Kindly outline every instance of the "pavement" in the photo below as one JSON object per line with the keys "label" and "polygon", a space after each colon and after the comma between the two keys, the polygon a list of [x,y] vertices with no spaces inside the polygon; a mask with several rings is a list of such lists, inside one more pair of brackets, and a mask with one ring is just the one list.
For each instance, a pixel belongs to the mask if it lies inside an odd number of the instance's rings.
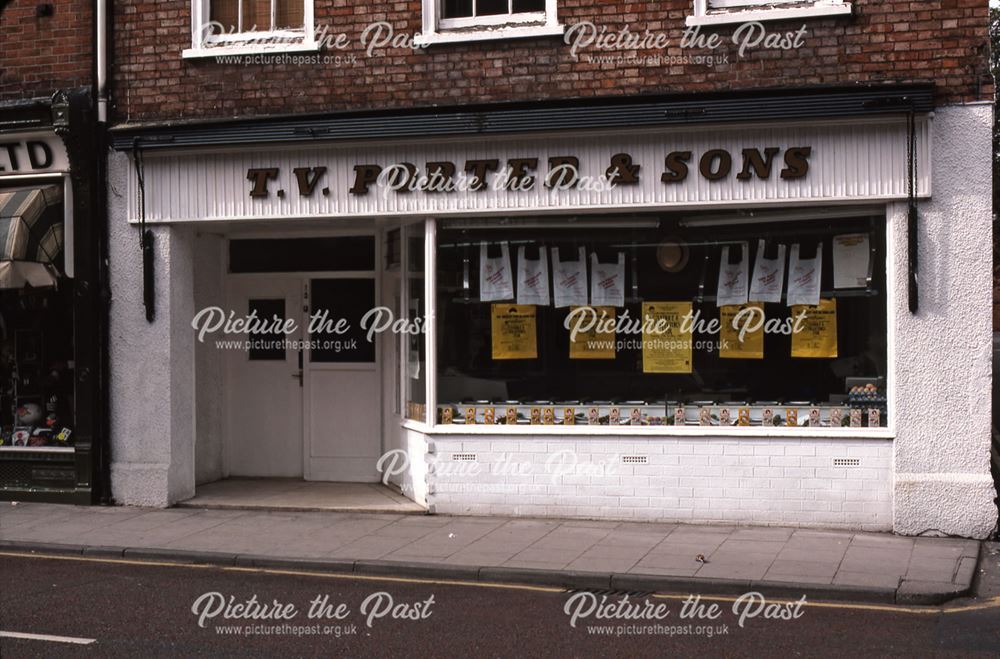
{"label": "pavement", "polygon": [[920,605],[938,604],[971,592],[980,553],[979,541],[949,538],[909,537],[835,530],[601,521],[327,512],[113,507],[86,507],[33,503],[1,503],[0,508],[0,551],[55,553],[231,566],[284,568],[365,575],[389,575],[486,582],[542,584],[571,588],[625,591],[740,594],[754,590],[773,597],[809,595],[810,599],[842,600]]}

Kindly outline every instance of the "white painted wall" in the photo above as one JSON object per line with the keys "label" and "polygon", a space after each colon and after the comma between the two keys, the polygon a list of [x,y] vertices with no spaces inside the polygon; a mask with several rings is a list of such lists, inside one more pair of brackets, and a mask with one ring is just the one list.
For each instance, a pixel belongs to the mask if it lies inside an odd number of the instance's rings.
{"label": "white painted wall", "polygon": [[142,264],[138,228],[126,222],[127,180],[130,164],[125,154],[111,153],[109,161],[109,249],[111,290],[110,349],[110,413],[112,494],[117,504],[165,506],[194,495],[195,473],[194,337],[189,325],[194,311],[193,235],[185,230],[163,226],[155,228],[155,262],[156,320],[148,324],[142,302]]}
{"label": "white painted wall", "polygon": [[[891,440],[826,439],[816,438],[786,439],[597,437],[561,439],[549,435],[506,438],[436,435],[431,441],[428,502],[432,513],[510,515],[681,521],[692,523],[743,523],[768,525],[842,527],[884,532],[892,528],[891,486],[892,448]],[[860,466],[834,467],[834,458],[858,458]],[[625,464],[623,457],[646,457],[647,464]],[[456,461],[455,454],[473,454],[476,462]]]}
{"label": "white painted wall", "polygon": [[934,121],[933,199],[920,203],[920,312],[913,317],[906,306],[906,204],[890,206],[891,247],[897,293],[889,315],[896,331],[896,419],[898,434],[895,444],[894,531],[904,534],[917,534],[928,530],[979,538],[985,537],[997,523],[997,510],[992,501],[995,494],[989,469],[992,369],[992,284],[991,145],[992,105],[980,104],[939,108]]}

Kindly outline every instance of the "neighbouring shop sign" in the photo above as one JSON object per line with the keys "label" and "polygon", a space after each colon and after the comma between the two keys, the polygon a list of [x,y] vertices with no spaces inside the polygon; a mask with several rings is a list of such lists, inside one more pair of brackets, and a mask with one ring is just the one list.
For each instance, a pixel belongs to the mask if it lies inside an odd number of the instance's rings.
{"label": "neighbouring shop sign", "polygon": [[[431,213],[436,215],[557,210],[642,210],[679,205],[720,206],[751,203],[904,199],[907,195],[907,125],[903,119],[883,119],[854,122],[768,126],[730,126],[548,136],[496,136],[489,138],[446,138],[398,143],[285,145],[272,150],[242,149],[207,154],[204,150],[148,152],[145,159],[145,219],[150,222],[404,215]],[[917,129],[918,191],[922,197],[930,194],[927,120],[920,122]],[[131,195],[131,219],[139,217]]]}
{"label": "neighbouring shop sign", "polygon": [[39,133],[13,134],[0,134],[0,177],[5,176],[68,171],[69,167],[64,145],[60,139],[54,134]]}

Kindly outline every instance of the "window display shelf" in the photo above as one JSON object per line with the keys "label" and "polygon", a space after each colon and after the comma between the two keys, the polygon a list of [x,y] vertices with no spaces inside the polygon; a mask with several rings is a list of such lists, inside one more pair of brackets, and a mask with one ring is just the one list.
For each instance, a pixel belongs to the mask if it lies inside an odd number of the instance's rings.
{"label": "window display shelf", "polygon": [[780,403],[710,402],[686,404],[675,403],[655,404],[639,401],[582,403],[577,401],[560,403],[541,401],[526,403],[511,401],[494,402],[478,401],[438,405],[437,423],[442,426],[491,427],[559,427],[588,426],[608,429],[626,427],[666,427],[737,428],[741,431],[754,427],[767,429],[780,428],[827,428],[836,432],[846,429],[883,428],[887,422],[884,401],[876,401],[866,407],[858,403],[844,404],[798,402]]}

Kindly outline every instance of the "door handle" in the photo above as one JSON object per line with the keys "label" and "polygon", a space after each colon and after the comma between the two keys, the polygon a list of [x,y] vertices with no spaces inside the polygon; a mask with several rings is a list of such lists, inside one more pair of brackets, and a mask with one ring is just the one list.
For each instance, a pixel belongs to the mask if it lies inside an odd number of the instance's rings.
{"label": "door handle", "polygon": [[296,378],[297,378],[299,382],[299,386],[302,387],[303,385],[303,371],[300,370],[291,374],[291,377]]}

